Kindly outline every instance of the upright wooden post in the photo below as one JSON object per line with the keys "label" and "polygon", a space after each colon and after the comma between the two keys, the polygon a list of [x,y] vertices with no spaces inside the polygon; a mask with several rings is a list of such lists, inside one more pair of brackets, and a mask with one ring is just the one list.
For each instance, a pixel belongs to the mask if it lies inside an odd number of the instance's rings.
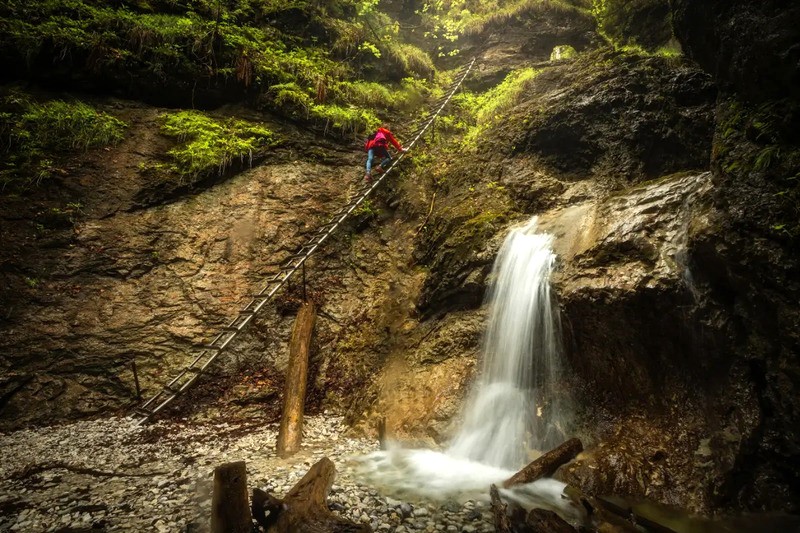
{"label": "upright wooden post", "polygon": [[222,464],[214,469],[214,484],[212,500],[211,533],[252,533],[252,522],[248,497],[245,461]]}
{"label": "upright wooden post", "polygon": [[131,361],[132,370],[133,374],[136,392],[136,397],[138,402],[141,402],[141,391],[136,364],[134,357]]}
{"label": "upright wooden post", "polygon": [[302,437],[303,417],[307,384],[307,380],[309,353],[313,331],[316,319],[316,307],[313,302],[309,301],[303,303],[298,313],[292,332],[288,365],[286,375],[283,412],[277,440],[277,452],[280,457],[287,457],[297,452],[300,448]]}

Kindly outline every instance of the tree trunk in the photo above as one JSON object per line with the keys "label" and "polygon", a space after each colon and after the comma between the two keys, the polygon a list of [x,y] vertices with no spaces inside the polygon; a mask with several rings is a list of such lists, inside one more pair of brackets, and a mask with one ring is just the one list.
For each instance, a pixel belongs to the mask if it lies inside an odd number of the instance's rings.
{"label": "tree trunk", "polygon": [[245,461],[240,461],[217,466],[214,471],[214,484],[212,502],[211,529],[212,533],[250,533],[252,529],[252,523],[248,499]]}
{"label": "tree trunk", "polygon": [[491,509],[493,513],[495,529],[496,533],[510,533],[511,529],[510,520],[507,513],[507,506],[501,499],[497,488],[494,484],[490,486]]}
{"label": "tree trunk", "polygon": [[357,524],[333,514],[328,510],[327,497],[335,477],[335,466],[328,458],[323,458],[311,467],[302,479],[293,487],[282,501],[260,491],[259,499],[261,507],[270,511],[270,515],[265,519],[257,513],[257,519],[271,533],[371,533],[372,529],[367,525]]}
{"label": "tree trunk", "polygon": [[528,483],[532,482],[543,477],[552,475],[559,467],[573,459],[575,456],[583,450],[581,440],[574,438],[567,441],[556,448],[548,452],[529,464],[510,478],[503,482],[503,487],[508,488],[514,485]]}
{"label": "tree trunk", "polygon": [[377,425],[378,433],[379,446],[381,450],[387,450],[386,433],[386,418],[384,417],[379,420]]}
{"label": "tree trunk", "polygon": [[298,314],[292,332],[284,395],[284,407],[277,440],[277,452],[280,457],[285,458],[295,453],[300,449],[302,438],[303,417],[307,384],[309,353],[316,317],[316,308],[313,302],[303,302]]}
{"label": "tree trunk", "polygon": [[270,494],[260,489],[256,488],[252,490],[252,513],[253,517],[257,522],[265,531],[269,531],[270,527],[276,522],[279,515],[284,509],[282,501],[274,497]]}
{"label": "tree trunk", "polygon": [[537,508],[531,510],[527,516],[526,524],[532,533],[576,533],[577,530],[553,511]]}

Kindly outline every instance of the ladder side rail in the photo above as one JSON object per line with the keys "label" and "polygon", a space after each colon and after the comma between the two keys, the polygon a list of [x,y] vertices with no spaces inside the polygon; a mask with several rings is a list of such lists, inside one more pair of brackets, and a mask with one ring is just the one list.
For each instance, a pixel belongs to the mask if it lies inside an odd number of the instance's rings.
{"label": "ladder side rail", "polygon": [[[140,425],[162,409],[194,383],[210,364],[224,352],[234,339],[247,328],[257,314],[305,263],[310,257],[366,199],[404,157],[406,153],[402,152],[392,162],[388,169],[375,181],[359,190],[356,195],[325,224],[294,254],[288,257],[288,261],[250,301],[222,331],[172,380],[135,411],[141,416]],[[462,67],[449,91],[436,102],[435,112],[427,118],[415,131],[415,135],[408,145],[409,152],[439,116],[468,75],[477,58],[473,58],[470,63]],[[148,407],[157,401],[162,396],[166,398],[154,408],[148,411]],[[190,372],[194,374],[176,389],[175,387]],[[207,360],[198,365],[205,357]]]}

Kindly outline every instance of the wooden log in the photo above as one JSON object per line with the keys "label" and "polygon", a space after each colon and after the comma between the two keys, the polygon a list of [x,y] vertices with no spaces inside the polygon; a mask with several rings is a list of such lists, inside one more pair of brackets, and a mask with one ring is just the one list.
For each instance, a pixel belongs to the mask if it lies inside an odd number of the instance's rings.
{"label": "wooden log", "polygon": [[491,506],[494,518],[495,531],[498,533],[511,533],[511,528],[510,521],[507,512],[507,506],[500,498],[498,488],[493,483],[490,487],[490,492]]}
{"label": "wooden log", "polygon": [[329,458],[323,458],[311,467],[301,480],[291,489],[282,502],[284,509],[279,515],[274,530],[278,533],[369,533],[373,530],[367,525],[358,524],[335,515],[328,510],[327,497],[335,477],[335,466]]}
{"label": "wooden log", "polygon": [[553,511],[537,508],[530,511],[527,516],[526,524],[531,532],[536,533],[575,533],[578,531]]}
{"label": "wooden log", "polygon": [[257,488],[252,490],[252,506],[251,508],[253,517],[256,521],[265,531],[269,530],[271,526],[277,522],[279,515],[285,508],[281,500],[260,489]]}
{"label": "wooden log", "polygon": [[222,464],[214,469],[214,484],[212,502],[211,529],[212,533],[250,533],[252,529],[252,523],[248,499],[245,461]]}
{"label": "wooden log", "polygon": [[285,458],[299,451],[302,440],[303,419],[307,382],[309,351],[316,318],[316,307],[313,302],[308,301],[303,303],[298,313],[292,332],[284,395],[284,406],[277,441],[277,452],[280,457]]}
{"label": "wooden log", "polygon": [[381,450],[387,450],[386,435],[386,421],[385,417],[379,420],[377,425],[378,433],[379,446]]}
{"label": "wooden log", "polygon": [[640,531],[630,520],[630,516],[625,516],[607,509],[601,500],[585,493],[573,486],[567,486],[564,490],[564,495],[583,508],[589,518],[598,530],[619,533],[634,533]]}
{"label": "wooden log", "polygon": [[578,438],[573,438],[563,443],[556,448],[546,453],[526,466],[507,480],[503,482],[503,487],[508,488],[514,485],[528,483],[535,481],[540,478],[552,475],[559,467],[573,459],[573,458],[584,449],[581,442]]}

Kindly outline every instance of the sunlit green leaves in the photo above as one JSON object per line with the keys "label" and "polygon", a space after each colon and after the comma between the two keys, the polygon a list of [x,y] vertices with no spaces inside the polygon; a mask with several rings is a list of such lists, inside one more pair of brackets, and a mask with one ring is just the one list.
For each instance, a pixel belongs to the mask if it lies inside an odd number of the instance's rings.
{"label": "sunlit green leaves", "polygon": [[0,148],[5,153],[0,168],[0,179],[3,183],[20,182],[38,183],[51,176],[56,169],[51,158],[57,154],[64,154],[117,143],[123,139],[127,125],[122,121],[83,102],[76,101],[68,102],[60,100],[35,101],[21,91],[11,90],[0,98],[0,108],[7,110],[0,113]]}
{"label": "sunlit green leaves", "polygon": [[264,126],[234,119],[218,120],[196,111],[181,111],[176,113],[169,113],[161,116],[163,123],[161,130],[163,134],[177,139],[180,143],[168,152],[172,162],[170,170],[182,179],[186,178],[193,180],[201,176],[217,173],[221,174],[237,159],[242,163],[250,164],[254,155],[258,150],[266,148],[275,138],[274,133]]}

